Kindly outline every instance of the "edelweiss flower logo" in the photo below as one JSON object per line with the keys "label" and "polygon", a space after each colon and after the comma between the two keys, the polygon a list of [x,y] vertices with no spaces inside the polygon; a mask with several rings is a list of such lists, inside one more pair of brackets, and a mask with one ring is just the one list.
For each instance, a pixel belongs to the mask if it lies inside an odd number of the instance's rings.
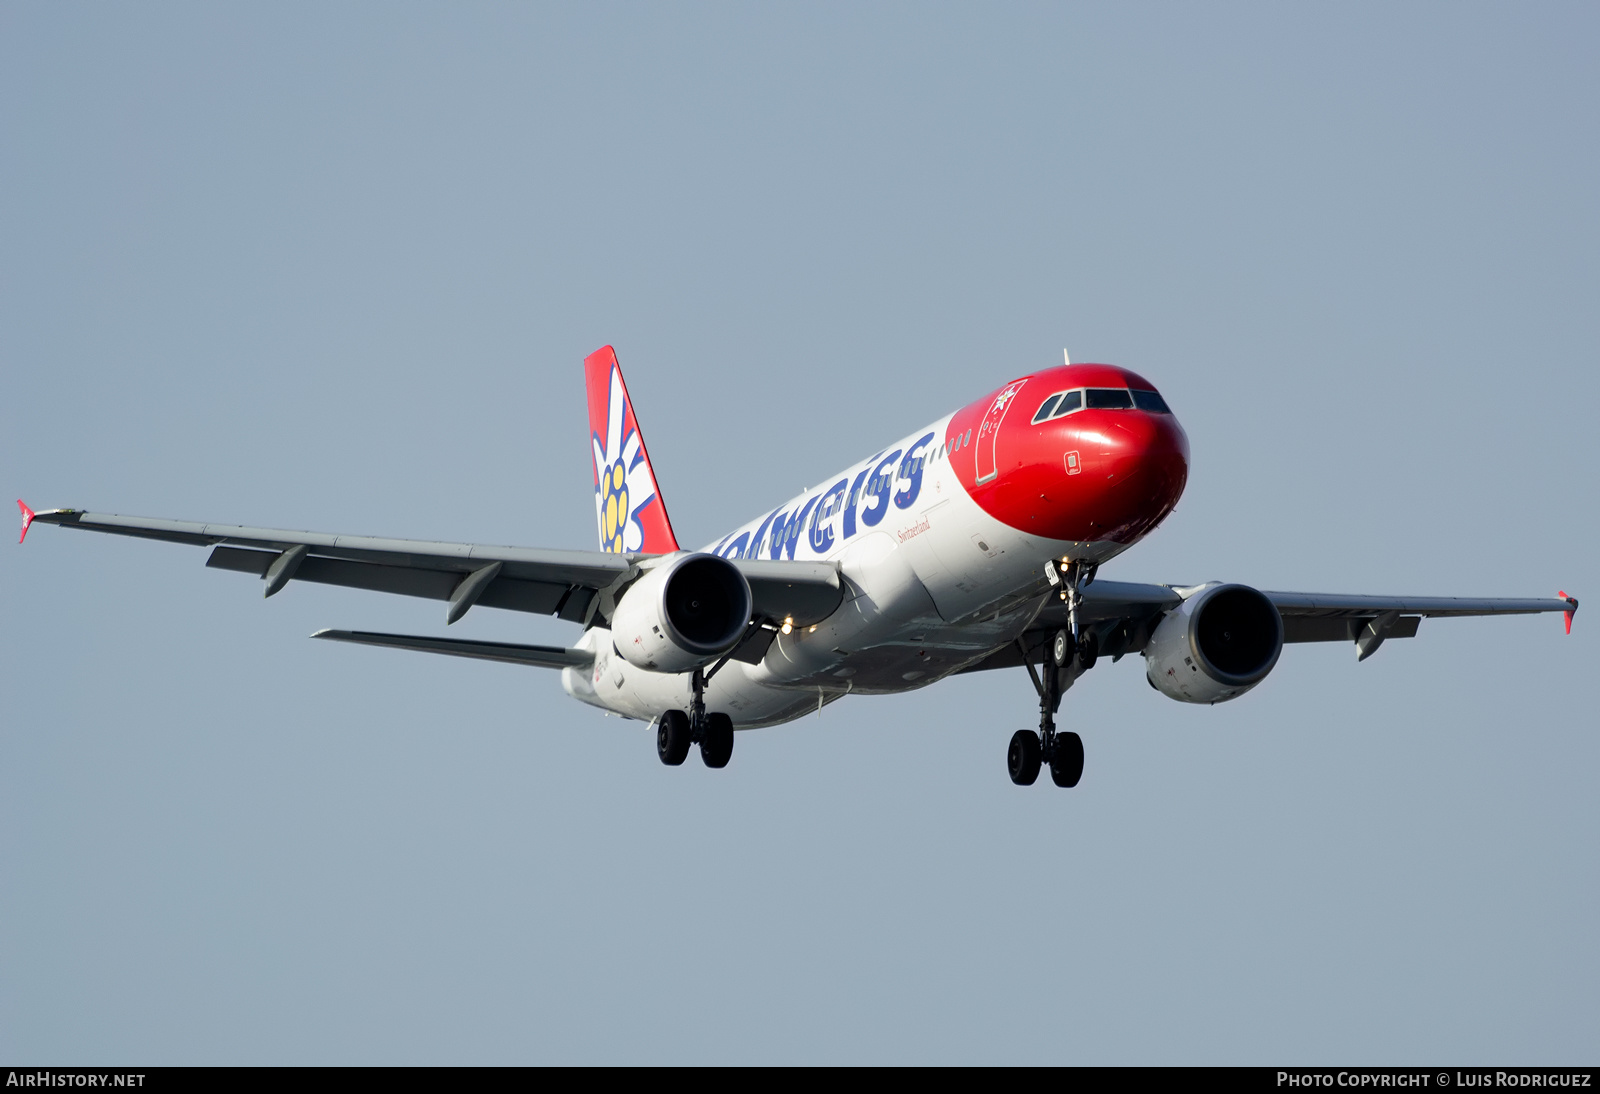
{"label": "edelweiss flower logo", "polygon": [[637,515],[656,495],[656,487],[648,463],[643,455],[639,432],[632,421],[619,370],[614,367],[610,373],[607,413],[607,428],[604,440],[597,435],[592,436],[597,477],[596,494],[597,514],[603,551],[618,553],[640,551],[645,534]]}
{"label": "edelweiss flower logo", "polygon": [[601,488],[604,498],[601,515],[601,527],[602,541],[607,551],[622,553],[625,549],[622,528],[629,516],[628,503],[629,496],[623,464],[620,459],[603,472]]}

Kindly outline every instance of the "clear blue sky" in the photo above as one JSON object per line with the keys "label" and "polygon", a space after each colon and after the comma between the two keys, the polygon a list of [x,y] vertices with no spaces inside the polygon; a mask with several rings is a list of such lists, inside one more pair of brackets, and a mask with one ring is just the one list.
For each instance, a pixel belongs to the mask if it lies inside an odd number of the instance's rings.
{"label": "clear blue sky", "polygon": [[[580,359],[603,342],[617,346],[681,540],[700,544],[889,439],[1061,356],[1120,363],[1155,379],[1188,430],[1194,454],[1189,492],[1164,528],[1106,570],[1115,579],[1382,593],[1600,597],[1595,346],[1600,12],[1592,5],[69,5],[0,4],[0,488],[43,506],[401,536],[586,548],[595,542]],[[1594,617],[1432,622],[1359,666],[1346,646],[1293,647],[1257,691],[1217,708],[1186,708],[1152,692],[1136,659],[1097,668],[1064,702],[1089,762],[1078,791],[1012,787],[1002,753],[1037,704],[1022,672],[968,676],[904,697],[849,700],[799,724],[742,735],[728,770],[663,769],[645,730],[567,700],[554,673],[307,641],[318,626],[442,632],[440,605],[307,585],[263,603],[258,582],[204,569],[205,551],[41,529],[0,552],[0,1058],[45,1062],[1568,1062],[1593,1058],[1600,1023]],[[576,630],[555,621],[479,609],[451,631],[505,640],[571,642]]]}

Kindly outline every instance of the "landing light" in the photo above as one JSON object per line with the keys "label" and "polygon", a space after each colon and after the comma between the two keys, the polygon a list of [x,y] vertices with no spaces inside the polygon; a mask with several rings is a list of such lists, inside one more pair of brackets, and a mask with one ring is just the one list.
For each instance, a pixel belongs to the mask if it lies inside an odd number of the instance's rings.
{"label": "landing light", "polygon": [[786,617],[780,629],[783,635],[789,635],[793,629],[792,617]]}

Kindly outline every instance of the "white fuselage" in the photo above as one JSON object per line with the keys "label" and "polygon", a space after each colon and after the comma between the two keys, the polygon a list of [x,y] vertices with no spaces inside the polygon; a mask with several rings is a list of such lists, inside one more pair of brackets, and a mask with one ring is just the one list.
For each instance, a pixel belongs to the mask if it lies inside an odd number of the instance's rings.
{"label": "white fuselage", "polygon": [[[977,662],[1021,635],[1050,595],[1045,563],[1064,556],[1099,563],[1126,548],[1124,544],[1055,541],[1023,533],[988,514],[975,502],[950,467],[950,455],[972,445],[970,429],[960,439],[947,435],[949,415],[739,528],[705,550],[725,557],[832,561],[838,563],[845,590],[842,606],[819,624],[778,635],[759,664],[730,661],[706,684],[706,709],[728,713],[742,729],[795,719],[847,694],[899,692],[921,687]],[[616,652],[609,628],[591,627],[576,645],[596,654],[592,668],[563,670],[563,688],[576,698],[623,716],[648,721],[666,709],[686,707],[691,695],[691,675],[650,672],[630,665]]]}

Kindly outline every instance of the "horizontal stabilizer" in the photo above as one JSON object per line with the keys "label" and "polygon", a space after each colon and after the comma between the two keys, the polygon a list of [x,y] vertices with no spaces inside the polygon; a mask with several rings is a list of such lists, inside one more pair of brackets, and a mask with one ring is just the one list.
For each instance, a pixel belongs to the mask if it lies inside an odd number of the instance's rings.
{"label": "horizontal stabilizer", "polygon": [[550,668],[587,667],[593,662],[593,654],[587,651],[568,648],[368,632],[325,629],[313,633],[310,637],[377,646],[423,651],[463,657]]}

